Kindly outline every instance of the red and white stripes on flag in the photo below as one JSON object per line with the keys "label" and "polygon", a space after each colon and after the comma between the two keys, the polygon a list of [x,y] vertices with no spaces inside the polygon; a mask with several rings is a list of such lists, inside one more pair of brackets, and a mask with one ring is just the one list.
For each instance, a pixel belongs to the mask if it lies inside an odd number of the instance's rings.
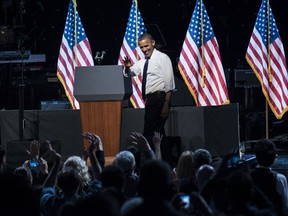
{"label": "red and white stripes on flag", "polygon": [[61,44],[60,49],[57,65],[57,76],[62,84],[65,90],[67,96],[71,104],[73,109],[80,109],[79,103],[76,99],[73,94],[74,88],[74,81],[75,67],[84,66],[93,66],[94,64],[90,45],[85,33],[83,26],[76,8],[76,4],[75,0],[71,0],[69,4],[68,12],[64,31]]}
{"label": "red and white stripes on flag", "polygon": [[272,111],[277,119],[281,119],[286,111],[288,110],[288,76],[286,63],[283,45],[280,37],[272,11],[267,0],[263,0],[260,8],[248,47],[246,55],[246,59],[260,82],[262,87],[262,91]]}
{"label": "red and white stripes on flag", "polygon": [[197,0],[193,14],[190,22],[179,58],[178,67],[183,78],[187,86],[194,98],[197,106],[207,106],[227,104],[230,104],[224,71],[217,41],[212,28],[207,12],[202,0]]}
{"label": "red and white stripes on flag", "polygon": [[[144,22],[138,9],[137,2],[136,0],[132,0],[132,5],[130,11],[128,23],[126,29],[125,35],[123,41],[120,51],[120,53],[118,61],[118,65],[124,65],[123,60],[125,56],[130,57],[132,65],[141,58],[145,58],[142,52],[138,46],[138,39],[146,30]],[[130,100],[134,108],[144,108],[145,106],[144,102],[142,98],[142,76],[138,75],[131,78],[132,82],[132,87],[133,93]]]}

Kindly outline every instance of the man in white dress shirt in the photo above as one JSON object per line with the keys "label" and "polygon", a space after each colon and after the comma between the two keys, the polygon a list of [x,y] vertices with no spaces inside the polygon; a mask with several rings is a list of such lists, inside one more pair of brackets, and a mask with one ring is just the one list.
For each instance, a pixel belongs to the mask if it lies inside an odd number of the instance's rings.
{"label": "man in white dress shirt", "polygon": [[258,164],[255,168],[251,170],[251,176],[254,182],[255,186],[261,190],[270,200],[274,205],[280,216],[281,215],[288,215],[288,192],[287,181],[286,176],[278,172],[272,170],[271,168],[277,156],[277,151],[275,143],[273,141],[266,139],[262,139],[257,142],[254,147],[255,151],[256,159]]}
{"label": "man in white dress shirt", "polygon": [[155,48],[155,41],[151,35],[147,33],[145,33],[138,38],[139,46],[141,50],[145,56],[145,59],[141,59],[133,65],[128,57],[124,57],[125,74],[128,75],[133,76],[141,74],[143,78],[142,83],[143,87],[144,87],[143,83],[145,83],[144,79],[145,73],[143,76],[146,61],[148,61],[147,75],[145,89],[142,88],[142,93],[145,104],[144,128],[143,135],[148,141],[152,149],[154,149],[153,142],[152,138],[155,132],[160,132],[163,136],[161,146],[165,145],[165,133],[164,126],[169,114],[172,91],[175,89],[175,83],[173,71],[172,63],[169,57],[165,53],[161,52]]}

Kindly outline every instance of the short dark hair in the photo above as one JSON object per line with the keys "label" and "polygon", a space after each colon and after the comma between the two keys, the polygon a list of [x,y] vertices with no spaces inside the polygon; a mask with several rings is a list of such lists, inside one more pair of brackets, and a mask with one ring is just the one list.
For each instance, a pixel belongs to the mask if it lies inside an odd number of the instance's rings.
{"label": "short dark hair", "polygon": [[212,157],[210,152],[208,150],[204,149],[201,149],[201,148],[194,151],[193,160],[193,162],[195,167],[195,171],[196,170],[201,166],[205,164],[206,164],[210,165],[212,161]]}
{"label": "short dark hair", "polygon": [[255,143],[255,151],[256,159],[259,165],[266,166],[270,166],[273,164],[277,154],[277,151],[275,143],[273,141],[266,139],[262,139]]}
{"label": "short dark hair", "polygon": [[139,38],[138,41],[141,41],[145,39],[150,39],[148,40],[154,41],[154,39],[152,35],[146,32],[147,33],[143,33]]}

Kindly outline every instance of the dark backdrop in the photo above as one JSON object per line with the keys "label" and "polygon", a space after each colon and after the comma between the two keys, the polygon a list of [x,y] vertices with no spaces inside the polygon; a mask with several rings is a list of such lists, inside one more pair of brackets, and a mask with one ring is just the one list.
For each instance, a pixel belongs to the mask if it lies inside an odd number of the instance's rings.
{"label": "dark backdrop", "polygon": [[[45,53],[47,56],[47,63],[55,67],[57,60],[62,36],[66,18],[69,0],[52,0],[48,1],[40,0],[1,0],[2,6],[0,16],[0,25],[13,28],[14,39],[8,40],[9,44],[5,43],[3,38],[0,38],[0,49],[16,49],[15,44],[20,40],[24,40],[23,46],[35,53]],[[225,69],[235,67],[237,63],[248,66],[244,58],[247,47],[261,2],[261,0],[204,0],[213,28],[219,44]],[[77,0],[78,10],[93,52],[106,50],[107,54],[104,60],[103,64],[117,64],[117,61],[125,30],[131,5],[132,0],[117,0],[101,1]],[[195,4],[196,0],[138,0],[139,8],[145,23],[150,28],[159,28],[162,35],[154,35],[158,42],[165,46],[161,48],[168,53],[175,64],[180,52],[182,45]],[[288,29],[287,25],[288,17],[286,11],[288,4],[287,0],[272,0],[270,2],[284,45],[285,50],[287,50],[288,42]],[[166,43],[163,43],[163,37]]]}
{"label": "dark backdrop", "polygon": [[[45,79],[49,76],[56,77],[56,66],[67,13],[69,0],[0,0],[0,52],[17,50],[20,44],[23,48],[30,50],[32,54],[46,54],[46,63],[41,63],[42,69],[33,73],[27,72],[27,78],[32,78],[36,80],[35,84],[30,84],[25,87],[25,109],[40,109],[40,101],[66,99],[62,86],[58,83],[38,84],[37,80]],[[209,15],[211,23],[218,41],[223,63],[228,80],[228,92],[232,103],[239,103],[240,119],[240,129],[245,131],[243,122],[253,121],[245,117],[251,112],[262,115],[265,107],[263,95],[260,88],[253,88],[235,87],[233,80],[233,72],[235,68],[250,69],[245,59],[245,54],[262,0],[203,0]],[[139,8],[148,30],[153,32],[157,42],[161,44],[161,50],[169,55],[173,64],[178,92],[174,95],[174,106],[195,106],[194,102],[177,68],[177,62],[196,0],[138,0]],[[117,64],[120,49],[123,39],[132,0],[113,0],[105,1],[77,0],[78,10],[94,55],[98,51],[106,51],[106,55],[102,63],[106,65]],[[0,64],[0,109],[18,109],[18,92],[17,85],[12,85],[16,76],[14,70],[19,69],[20,64]],[[284,46],[287,57],[288,43],[288,17],[287,12],[288,0],[269,0]],[[276,120],[271,116],[272,121]]]}

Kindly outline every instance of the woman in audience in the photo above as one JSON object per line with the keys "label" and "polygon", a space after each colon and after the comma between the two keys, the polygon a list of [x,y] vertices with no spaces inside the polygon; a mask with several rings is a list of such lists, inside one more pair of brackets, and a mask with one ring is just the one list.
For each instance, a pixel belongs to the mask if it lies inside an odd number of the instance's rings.
{"label": "woman in audience", "polygon": [[175,186],[175,190],[178,191],[179,191],[179,186],[180,182],[188,179],[194,176],[193,157],[193,152],[189,150],[185,150],[187,151],[182,152],[178,160],[177,167],[172,170],[173,181]]}
{"label": "woman in audience", "polygon": [[117,154],[115,159],[113,163],[113,165],[116,165],[122,168],[124,172],[125,176],[125,182],[124,193],[127,197],[128,198],[136,196],[138,179],[138,175],[134,172],[135,170],[136,164],[134,156],[130,151],[124,150],[122,151],[121,151]]}
{"label": "woman in audience", "polygon": [[251,170],[251,176],[256,187],[268,197],[273,204],[275,208],[280,214],[284,215],[288,215],[288,190],[287,181],[286,177],[282,174],[274,171],[271,168],[277,156],[277,150],[274,142],[266,139],[262,139],[256,143],[254,148],[257,162],[257,166]]}
{"label": "woman in audience", "polygon": [[63,165],[63,169],[67,167],[70,167],[76,170],[80,174],[81,178],[81,186],[80,191],[85,191],[89,185],[91,178],[88,167],[86,164],[86,163],[81,157],[77,156],[71,156],[69,157],[68,157],[66,161],[65,161]]}

